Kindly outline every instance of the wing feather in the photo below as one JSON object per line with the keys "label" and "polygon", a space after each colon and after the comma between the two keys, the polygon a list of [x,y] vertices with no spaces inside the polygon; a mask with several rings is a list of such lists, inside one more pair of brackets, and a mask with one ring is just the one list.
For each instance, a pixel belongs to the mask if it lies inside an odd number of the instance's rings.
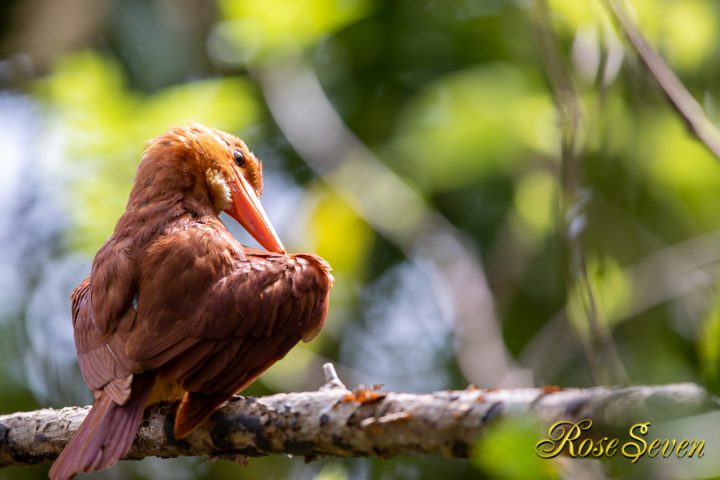
{"label": "wing feather", "polygon": [[[296,257],[248,249],[228,267],[216,264],[209,258],[194,261],[195,268],[214,268],[217,277],[204,291],[196,292],[190,302],[186,298],[168,299],[161,304],[155,299],[155,309],[144,310],[142,291],[140,296],[139,309],[141,327],[131,334],[125,352],[129,359],[146,368],[163,368],[163,376],[171,375],[180,381],[186,391],[231,395],[284,355],[301,339],[318,330],[324,320],[325,305],[332,281],[327,264],[317,257],[305,255]],[[189,263],[176,260],[181,255],[215,255],[227,248],[223,238],[216,235],[207,235],[204,229],[184,232],[183,238],[195,237],[191,243],[204,245],[202,251],[193,248],[183,249],[183,244],[164,242],[163,246],[172,247],[172,252],[156,251],[157,263],[147,270],[156,276],[146,283],[157,286],[172,281],[174,292],[193,290],[190,286],[178,285],[189,277],[173,271],[173,265]],[[199,272],[201,278],[207,273]],[[144,288],[142,276],[140,286]]]}
{"label": "wing feather", "polygon": [[[122,340],[119,334],[109,339],[103,339],[97,329],[94,320],[94,314],[90,301],[90,277],[87,277],[75,290],[71,296],[73,321],[75,340],[81,374],[87,385],[94,391],[105,390],[113,401],[120,405],[124,405],[130,395],[133,376],[128,364],[120,359],[115,353]],[[123,315],[119,323],[126,330],[129,324],[134,323],[134,311],[130,311]]]}

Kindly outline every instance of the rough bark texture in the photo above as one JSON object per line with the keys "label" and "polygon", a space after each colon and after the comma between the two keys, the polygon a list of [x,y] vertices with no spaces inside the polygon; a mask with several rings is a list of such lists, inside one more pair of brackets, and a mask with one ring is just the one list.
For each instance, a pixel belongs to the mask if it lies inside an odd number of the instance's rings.
{"label": "rough bark texture", "polygon": [[[695,384],[614,388],[567,389],[545,388],[502,390],[469,389],[461,391],[445,391],[426,394],[386,393],[370,389],[346,390],[339,381],[332,381],[319,391],[282,394],[258,398],[236,397],[184,441],[178,441],[172,436],[175,405],[160,405],[147,410],[133,447],[126,459],[138,459],[148,456],[168,457],[206,455],[217,457],[237,458],[281,453],[311,457],[322,455],[387,457],[399,454],[431,454],[449,457],[466,457],[471,444],[482,434],[487,425],[501,418],[533,414],[544,422],[590,418],[600,427],[626,426],[629,418],[638,417],[643,419],[675,417],[717,409],[720,402]],[[51,461],[57,456],[87,414],[89,407],[68,407],[59,410],[49,409],[0,416],[0,466],[33,464]]]}

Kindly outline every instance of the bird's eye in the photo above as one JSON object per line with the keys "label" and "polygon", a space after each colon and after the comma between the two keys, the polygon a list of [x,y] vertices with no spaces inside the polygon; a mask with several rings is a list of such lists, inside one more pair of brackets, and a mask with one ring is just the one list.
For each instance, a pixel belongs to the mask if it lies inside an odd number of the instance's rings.
{"label": "bird's eye", "polygon": [[245,162],[245,158],[244,154],[240,151],[238,150],[234,150],[233,153],[233,158],[237,166],[241,167],[243,166]]}

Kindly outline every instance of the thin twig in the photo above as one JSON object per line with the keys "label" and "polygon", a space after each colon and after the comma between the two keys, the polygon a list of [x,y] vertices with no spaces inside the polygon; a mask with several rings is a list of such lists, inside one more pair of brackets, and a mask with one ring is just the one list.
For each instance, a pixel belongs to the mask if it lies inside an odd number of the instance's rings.
{"label": "thin twig", "polygon": [[658,53],[650,44],[628,14],[620,0],[604,0],[605,4],[629,42],[640,58],[647,69],[658,84],[674,108],[684,121],[689,129],[716,157],[720,160],[720,132],[707,116],[701,106],[692,96],[677,76]]}
{"label": "thin twig", "polygon": [[347,388],[344,384],[340,379],[337,373],[333,364],[328,362],[322,366],[326,383],[320,389],[338,389],[347,390]]}
{"label": "thin twig", "polygon": [[[630,304],[608,321],[613,326],[618,326],[663,303],[678,300],[689,294],[712,288],[717,283],[717,273],[704,267],[720,262],[715,246],[720,243],[720,229],[661,249],[651,253],[634,264],[622,270],[621,276],[628,279],[627,283],[633,286]],[[519,356],[522,365],[531,365],[541,378],[554,378],[575,358],[577,351],[575,339],[568,336],[564,311],[559,311],[538,331]],[[548,345],[553,345],[552,349],[548,350]],[[708,300],[713,297],[708,294]]]}
{"label": "thin twig", "polygon": [[581,187],[583,160],[581,139],[582,114],[578,96],[559,50],[556,39],[550,27],[546,0],[535,0],[534,24],[542,59],[553,90],[554,98],[559,118],[561,138],[561,159],[562,171],[561,178],[563,205],[562,212],[564,239],[568,250],[567,269],[569,277],[568,284],[578,286],[588,325],[589,339],[581,338],[593,377],[597,383],[627,382],[627,376],[609,330],[605,322],[601,321],[595,293],[587,268],[587,260],[580,237],[584,220],[584,209],[588,199]]}

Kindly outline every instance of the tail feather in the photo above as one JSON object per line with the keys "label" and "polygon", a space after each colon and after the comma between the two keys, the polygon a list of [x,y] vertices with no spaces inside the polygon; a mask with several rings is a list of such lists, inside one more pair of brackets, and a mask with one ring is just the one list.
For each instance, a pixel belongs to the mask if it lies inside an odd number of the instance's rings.
{"label": "tail feather", "polygon": [[[107,394],[101,394],[95,401],[90,411],[78,430],[51,467],[49,474],[50,480],[69,480],[79,473],[99,470],[108,468],[126,455],[132,445],[140,423],[150,388],[146,385],[133,385],[133,394],[124,406],[117,405]],[[143,384],[145,379],[138,378]]]}
{"label": "tail feather", "polygon": [[215,410],[232,396],[232,394],[221,394],[209,395],[198,393],[192,393],[186,392],[178,409],[174,429],[174,436],[178,439],[182,439],[188,436],[192,431],[212,414]]}

